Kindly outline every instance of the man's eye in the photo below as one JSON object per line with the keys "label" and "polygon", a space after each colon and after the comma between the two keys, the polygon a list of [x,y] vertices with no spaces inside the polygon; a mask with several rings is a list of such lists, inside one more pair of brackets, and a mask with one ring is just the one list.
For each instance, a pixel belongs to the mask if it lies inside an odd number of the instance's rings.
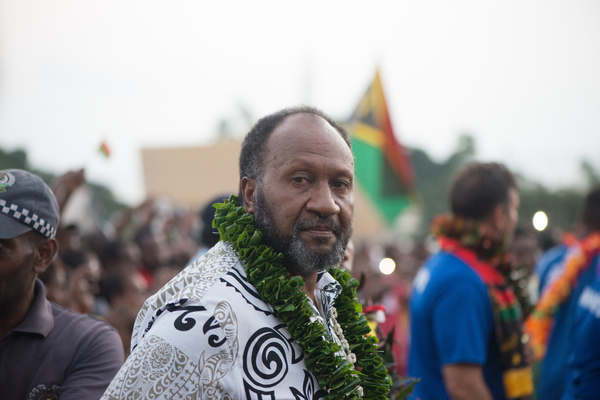
{"label": "man's eye", "polygon": [[335,181],[333,186],[336,188],[341,189],[345,189],[349,188],[349,183],[345,181],[339,180],[341,181]]}
{"label": "man's eye", "polygon": [[293,180],[292,181],[296,182],[297,183],[303,183],[307,182],[307,178],[305,177],[295,177],[291,179]]}

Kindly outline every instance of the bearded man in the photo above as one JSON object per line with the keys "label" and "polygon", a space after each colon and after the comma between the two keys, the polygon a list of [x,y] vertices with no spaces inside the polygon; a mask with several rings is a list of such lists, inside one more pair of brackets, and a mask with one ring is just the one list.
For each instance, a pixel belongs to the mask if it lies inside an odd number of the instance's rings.
{"label": "bearded man", "polygon": [[354,194],[354,160],[348,136],[344,129],[319,110],[307,106],[279,111],[259,120],[244,139],[240,157],[239,195],[217,205],[213,225],[218,228],[221,241],[189,266],[146,302],[138,316],[132,337],[132,353],[102,399],[144,398],[235,399],[385,399],[391,380],[376,353],[376,339],[367,339],[368,325],[355,299],[355,281],[345,272],[336,268],[341,263],[352,229]]}
{"label": "bearded man", "polygon": [[450,190],[451,215],[440,216],[434,221],[432,229],[438,240],[440,251],[429,258],[419,271],[414,281],[410,305],[411,317],[411,343],[409,359],[409,375],[423,380],[415,388],[414,399],[527,399],[532,391],[531,375],[522,341],[522,313],[511,283],[510,275],[511,271],[506,252],[518,220],[519,195],[514,177],[504,165],[495,163],[472,163],[460,170],[455,177]]}

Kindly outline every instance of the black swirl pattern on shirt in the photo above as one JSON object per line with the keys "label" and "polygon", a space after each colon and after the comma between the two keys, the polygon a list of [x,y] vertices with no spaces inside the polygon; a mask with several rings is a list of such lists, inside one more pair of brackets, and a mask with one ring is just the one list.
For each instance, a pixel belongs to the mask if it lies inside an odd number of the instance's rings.
{"label": "black swirl pattern on shirt", "polygon": [[213,334],[209,335],[208,342],[211,347],[219,347],[226,343],[227,338],[222,334],[223,332],[218,322],[213,315],[203,324],[203,333],[206,334],[210,331],[215,330]]}
{"label": "black swirl pattern on shirt", "polygon": [[186,302],[182,300],[179,304],[168,304],[165,309],[170,312],[183,312],[175,321],[174,326],[177,330],[182,331],[188,331],[194,327],[197,321],[192,317],[188,317],[188,314],[202,311],[206,311],[206,308],[202,306],[182,306]]}
{"label": "black swirl pattern on shirt", "polygon": [[248,341],[244,350],[243,360],[244,372],[246,377],[252,384],[262,388],[267,388],[272,387],[280,383],[286,376],[288,372],[290,363],[293,358],[292,350],[291,346],[286,339],[277,331],[271,328],[261,328],[253,334]]}

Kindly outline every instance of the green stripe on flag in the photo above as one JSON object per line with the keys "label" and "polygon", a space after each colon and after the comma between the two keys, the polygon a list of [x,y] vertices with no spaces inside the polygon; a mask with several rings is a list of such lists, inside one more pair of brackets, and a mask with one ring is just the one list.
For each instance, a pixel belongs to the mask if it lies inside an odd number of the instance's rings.
{"label": "green stripe on flag", "polygon": [[410,203],[409,199],[405,196],[399,183],[395,175],[387,164],[384,155],[379,148],[372,146],[361,140],[352,138],[352,144],[355,157],[355,174],[359,184],[365,191],[370,199],[375,205],[388,224],[391,225],[400,214]]}

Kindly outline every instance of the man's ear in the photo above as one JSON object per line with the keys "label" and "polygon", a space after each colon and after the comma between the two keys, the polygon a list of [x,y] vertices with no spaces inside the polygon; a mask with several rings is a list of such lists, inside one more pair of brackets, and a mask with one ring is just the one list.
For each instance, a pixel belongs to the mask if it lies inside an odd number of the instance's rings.
{"label": "man's ear", "polygon": [[245,210],[250,214],[254,214],[256,207],[256,202],[255,198],[257,187],[257,180],[253,178],[245,177],[241,181],[241,193],[243,200],[243,205]]}
{"label": "man's ear", "polygon": [[34,269],[37,274],[43,273],[54,259],[58,249],[58,243],[56,239],[52,238],[48,239],[45,239],[37,243],[37,255],[34,266]]}

